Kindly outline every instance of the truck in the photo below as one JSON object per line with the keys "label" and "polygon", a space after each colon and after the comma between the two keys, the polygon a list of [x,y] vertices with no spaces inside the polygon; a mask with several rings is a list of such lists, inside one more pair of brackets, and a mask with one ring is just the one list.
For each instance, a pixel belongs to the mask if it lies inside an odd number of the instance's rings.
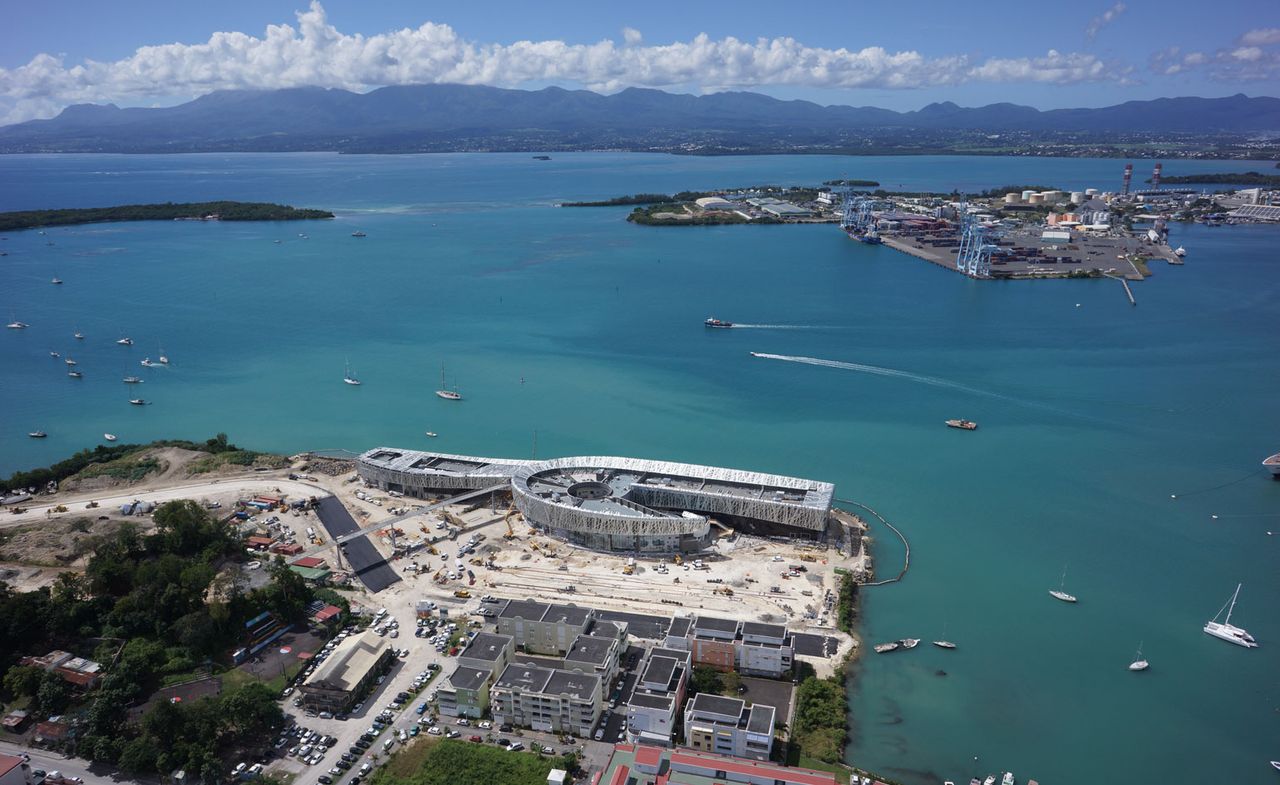
{"label": "truck", "polygon": [[453,592],[453,595],[458,598],[464,599],[468,599],[471,595],[469,591],[465,589],[458,589]]}

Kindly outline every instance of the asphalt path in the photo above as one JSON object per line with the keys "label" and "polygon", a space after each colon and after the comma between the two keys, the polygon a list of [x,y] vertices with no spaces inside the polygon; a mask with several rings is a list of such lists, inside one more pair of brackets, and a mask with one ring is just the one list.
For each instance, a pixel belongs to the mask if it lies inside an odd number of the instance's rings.
{"label": "asphalt path", "polygon": [[[365,535],[347,542],[342,546],[344,561],[370,592],[376,593],[401,580],[399,576]],[[319,500],[315,509],[317,515],[332,539],[357,531],[361,528],[338,498],[329,496]]]}

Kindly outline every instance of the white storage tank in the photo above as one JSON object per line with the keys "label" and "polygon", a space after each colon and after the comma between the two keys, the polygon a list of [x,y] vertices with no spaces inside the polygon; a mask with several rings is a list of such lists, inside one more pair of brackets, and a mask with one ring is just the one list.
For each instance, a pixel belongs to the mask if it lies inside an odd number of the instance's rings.
{"label": "white storage tank", "polygon": [[1087,188],[1084,192],[1085,196],[1092,197],[1099,195],[1099,190],[1095,188]]}
{"label": "white storage tank", "polygon": [[1028,194],[1026,201],[1030,204],[1035,205],[1039,205],[1044,203],[1044,199],[1043,195],[1035,193]]}
{"label": "white storage tank", "polygon": [[1032,190],[1024,190],[1021,195],[1021,200],[1025,202],[1030,202],[1032,196],[1036,194],[1036,192]]}
{"label": "white storage tank", "polygon": [[1084,192],[1079,191],[1075,191],[1070,193],[1070,201],[1077,205],[1083,204],[1085,200],[1085,196]]}
{"label": "white storage tank", "polygon": [[1020,194],[1013,192],[1006,194],[1004,198],[1005,204],[1015,204],[1019,202],[1021,198]]}

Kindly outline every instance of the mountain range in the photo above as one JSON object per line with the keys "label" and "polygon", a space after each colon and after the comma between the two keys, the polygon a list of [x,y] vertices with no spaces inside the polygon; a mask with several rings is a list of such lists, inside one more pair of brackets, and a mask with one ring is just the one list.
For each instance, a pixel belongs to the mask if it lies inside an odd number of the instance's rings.
{"label": "mountain range", "polygon": [[1271,97],[1173,98],[1128,102],[1108,107],[1046,110],[1006,103],[967,108],[948,102],[930,104],[917,111],[899,112],[874,107],[824,106],[808,101],[778,99],[750,92],[727,92],[698,96],[635,88],[610,95],[551,87],[535,91],[444,84],[383,87],[364,94],[320,87],[260,91],[217,91],[177,106],[162,108],[122,108],[112,105],[72,105],[53,118],[0,127],[0,152],[376,151],[503,149],[643,149],[702,141],[724,145],[760,138],[805,140],[910,131],[942,136],[966,132],[1055,134],[1074,133],[1097,139],[1129,134],[1245,134],[1280,130],[1280,99]]}

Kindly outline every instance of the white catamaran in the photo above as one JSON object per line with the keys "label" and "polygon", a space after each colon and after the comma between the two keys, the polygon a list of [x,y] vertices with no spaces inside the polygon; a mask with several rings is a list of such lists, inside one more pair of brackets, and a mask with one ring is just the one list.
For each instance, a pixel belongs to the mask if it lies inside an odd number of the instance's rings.
{"label": "white catamaran", "polygon": [[[1228,604],[1223,606],[1211,621],[1206,623],[1203,629],[1205,633],[1240,646],[1253,649],[1259,645],[1256,641],[1245,629],[1232,625],[1230,621],[1242,584],[1238,584],[1237,588]],[[1217,620],[1226,611],[1226,617],[1220,624]]]}

